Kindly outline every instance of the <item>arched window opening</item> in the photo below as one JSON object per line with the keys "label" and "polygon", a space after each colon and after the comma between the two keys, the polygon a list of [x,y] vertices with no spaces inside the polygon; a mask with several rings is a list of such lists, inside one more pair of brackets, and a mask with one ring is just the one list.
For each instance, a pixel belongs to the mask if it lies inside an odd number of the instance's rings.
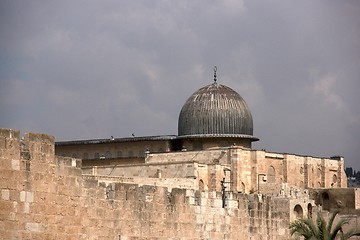
{"label": "arched window opening", "polygon": [[74,158],[78,158],[78,156],[75,152],[72,156]]}
{"label": "arched window opening", "polygon": [[308,205],[308,218],[312,218],[312,206],[310,202]]}
{"label": "arched window opening", "polygon": [[334,174],[333,177],[331,186],[334,187],[332,186],[336,186],[337,182],[338,179],[336,174]]}
{"label": "arched window opening", "polygon": [[275,183],[275,176],[276,178],[275,168],[273,166],[269,166],[267,174],[267,179],[268,183]]}
{"label": "arched window opening", "polygon": [[323,192],[322,195],[322,200],[323,210],[330,210],[330,198],[328,193],[327,192]]}
{"label": "arched window opening", "polygon": [[112,155],[110,151],[107,151],[105,154],[105,158],[112,158]]}
{"label": "arched window opening", "polygon": [[117,157],[120,158],[122,157],[122,151],[118,151],[117,153]]}
{"label": "arched window opening", "polygon": [[88,159],[89,157],[87,152],[85,153],[83,153],[83,159]]}
{"label": "arched window opening", "polygon": [[204,191],[204,183],[202,179],[200,179],[199,182],[199,189],[200,191]]}
{"label": "arched window opening", "polygon": [[100,157],[99,153],[97,152],[95,152],[94,157],[94,159],[99,159]]}
{"label": "arched window opening", "polygon": [[303,211],[302,207],[298,204],[294,207],[294,213],[297,219],[299,219],[303,218]]}

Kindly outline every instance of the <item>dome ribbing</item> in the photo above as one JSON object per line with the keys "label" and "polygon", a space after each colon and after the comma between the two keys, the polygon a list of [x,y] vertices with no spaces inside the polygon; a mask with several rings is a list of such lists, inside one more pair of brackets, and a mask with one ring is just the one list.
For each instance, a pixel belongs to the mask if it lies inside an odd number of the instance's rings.
{"label": "dome ribbing", "polygon": [[235,137],[239,136],[252,138],[253,132],[253,122],[250,110],[243,98],[238,93],[226,86],[214,82],[213,84],[203,87],[191,95],[185,103],[180,112],[178,124],[178,136],[194,136],[198,135],[211,136],[230,136]]}

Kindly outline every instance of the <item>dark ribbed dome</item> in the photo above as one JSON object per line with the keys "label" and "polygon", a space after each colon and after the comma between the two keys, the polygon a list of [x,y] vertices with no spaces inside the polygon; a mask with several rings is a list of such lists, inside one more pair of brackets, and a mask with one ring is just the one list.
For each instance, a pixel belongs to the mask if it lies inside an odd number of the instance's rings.
{"label": "dark ribbed dome", "polygon": [[182,108],[179,116],[178,129],[178,136],[203,136],[246,137],[253,138],[253,122],[250,110],[243,98],[238,93],[226,86],[215,83],[203,87],[191,95]]}

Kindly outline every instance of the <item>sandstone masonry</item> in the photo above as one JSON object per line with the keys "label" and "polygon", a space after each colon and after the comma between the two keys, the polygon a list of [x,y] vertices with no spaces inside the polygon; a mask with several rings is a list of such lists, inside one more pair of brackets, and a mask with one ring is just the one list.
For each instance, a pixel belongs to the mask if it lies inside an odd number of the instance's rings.
{"label": "sandstone masonry", "polygon": [[82,160],[74,158],[54,156],[54,137],[42,134],[28,133],[21,140],[19,131],[7,129],[0,129],[0,239],[119,239],[123,240],[138,239],[272,239],[280,240],[289,238],[288,224],[293,217],[295,206],[300,204],[306,213],[306,205],[314,202],[304,193],[291,194],[285,189],[284,193],[275,195],[246,194],[235,191],[222,193],[218,191],[202,191],[190,186],[198,183],[191,179],[180,180],[156,178],[147,181],[141,181],[141,176],[131,178],[90,174],[82,174]]}

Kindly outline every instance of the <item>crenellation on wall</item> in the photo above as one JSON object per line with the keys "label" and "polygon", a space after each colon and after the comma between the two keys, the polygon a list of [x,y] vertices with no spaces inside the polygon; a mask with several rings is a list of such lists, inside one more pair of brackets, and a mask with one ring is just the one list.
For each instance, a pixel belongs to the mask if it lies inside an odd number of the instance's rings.
{"label": "crenellation on wall", "polygon": [[[11,204],[8,210],[8,217],[6,221],[9,224],[16,224],[15,228],[1,229],[11,236],[9,239],[20,237],[44,239],[46,238],[51,239],[79,239],[70,235],[68,231],[55,234],[55,231],[59,224],[72,223],[69,220],[76,218],[71,210],[72,202],[81,193],[75,194],[66,189],[73,189],[68,186],[74,182],[72,176],[67,172],[61,176],[56,169],[62,165],[57,165],[54,154],[54,137],[46,135],[30,133],[25,135],[23,139],[15,138],[18,143],[18,151],[21,152],[15,160],[19,160],[20,164],[16,171],[12,171],[10,176],[6,179],[2,178],[1,183],[5,182],[10,183],[14,182],[18,185],[10,186],[6,186],[6,189],[2,189],[2,193],[9,193],[8,197],[3,198]],[[79,167],[77,177],[81,179],[81,170]],[[63,221],[65,216],[67,221]]]}
{"label": "crenellation on wall", "polygon": [[13,139],[12,138],[19,140],[20,138],[20,132],[19,130],[15,130],[6,128],[0,128],[0,137],[3,138]]}
{"label": "crenellation on wall", "polygon": [[[20,146],[19,138],[20,132],[16,130],[0,128],[0,170],[2,171],[6,171],[5,175],[7,174],[8,175],[12,173],[12,171],[16,171],[20,170],[20,160],[19,158],[20,154],[20,150],[19,146]],[[2,177],[6,178],[6,176]]]}
{"label": "crenellation on wall", "polygon": [[[224,153],[224,149],[210,150],[211,154],[196,155],[197,161],[178,162],[171,169],[170,164],[156,162],[157,155],[153,154],[152,170],[147,172],[154,177],[128,177],[97,175],[92,173],[110,173],[112,166],[108,169],[92,169],[86,174],[87,168],[82,169],[82,160],[74,158],[54,156],[54,137],[41,134],[29,134],[21,141],[17,132],[3,131],[0,135],[6,141],[14,141],[2,145],[0,160],[8,164],[1,165],[0,188],[0,235],[8,239],[164,239],[240,239],[262,239],[266,236],[270,239],[283,240],[288,239],[288,223],[298,215],[293,211],[298,204],[303,208],[303,215],[307,215],[307,204],[314,204],[308,197],[307,192],[297,192],[292,183],[284,184],[276,178],[274,183],[263,185],[277,193],[272,195],[261,189],[262,194],[248,194],[249,190],[257,185],[254,181],[258,173],[268,174],[267,164],[284,166],[284,161],[295,163],[297,170],[301,165],[302,158],[284,155],[284,159],[280,159],[278,154],[270,154],[268,158],[262,158],[266,152],[233,147],[229,152]],[[353,205],[358,208],[358,193],[353,191],[354,201],[344,202],[346,206]],[[222,193],[220,181],[224,179],[231,185]],[[206,163],[205,159],[211,156],[220,163]],[[316,165],[315,160],[307,158],[310,169]],[[19,160],[19,165],[13,165],[10,160]],[[246,191],[242,191],[241,181],[246,184]],[[276,176],[285,176],[285,173],[276,172]],[[332,200],[332,204],[339,204],[339,200]],[[166,178],[171,171],[174,177]],[[181,159],[180,153],[173,159]],[[334,167],[338,167],[338,162],[334,161]],[[255,165],[259,165],[259,169],[253,170]],[[329,191],[330,198],[335,189]],[[234,179],[240,180],[235,183]]]}

